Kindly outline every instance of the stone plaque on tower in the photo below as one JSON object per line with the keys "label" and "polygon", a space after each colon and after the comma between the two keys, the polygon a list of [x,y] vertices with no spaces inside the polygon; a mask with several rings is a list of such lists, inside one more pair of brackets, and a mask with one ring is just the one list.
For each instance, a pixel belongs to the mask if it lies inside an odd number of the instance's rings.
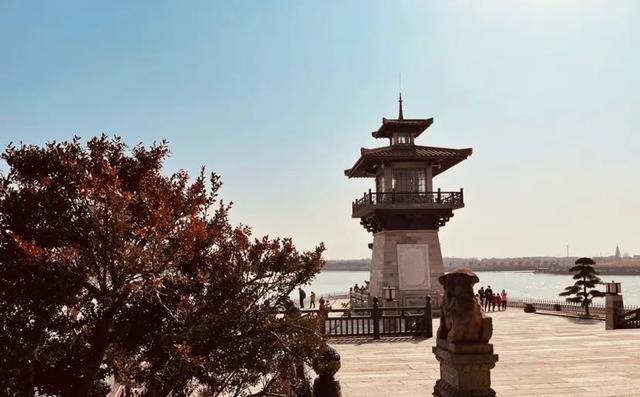
{"label": "stone plaque on tower", "polygon": [[429,246],[426,244],[398,244],[397,248],[399,281],[399,290],[426,290],[430,289],[429,259],[428,254]]}
{"label": "stone plaque on tower", "polygon": [[399,103],[399,114],[397,119],[382,119],[382,125],[372,134],[374,138],[387,138],[390,145],[371,149],[360,148],[361,156],[352,167],[344,172],[348,178],[369,177],[375,179],[375,191],[370,190],[352,203],[352,217],[358,218],[365,229],[373,234],[372,257],[369,291],[371,296],[383,297],[384,287],[396,287],[398,303],[405,306],[422,305],[426,293],[434,298],[434,306],[438,308],[442,294],[442,286],[431,281],[444,274],[444,269],[438,233],[439,228],[445,225],[453,215],[453,210],[464,207],[463,191],[445,191],[433,188],[433,178],[471,156],[472,149],[457,149],[416,145],[414,140],[433,124],[433,119],[404,119],[401,96]]}

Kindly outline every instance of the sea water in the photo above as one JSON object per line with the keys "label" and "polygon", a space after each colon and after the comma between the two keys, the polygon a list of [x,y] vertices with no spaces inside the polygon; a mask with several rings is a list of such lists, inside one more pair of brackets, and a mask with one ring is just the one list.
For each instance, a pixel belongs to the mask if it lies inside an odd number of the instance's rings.
{"label": "sea water", "polygon": [[[516,298],[527,298],[552,299],[561,300],[565,298],[558,295],[566,286],[573,285],[574,281],[570,274],[558,274],[536,273],[529,271],[476,271],[480,281],[475,287],[476,291],[482,286],[486,288],[489,284],[494,292],[506,291],[509,297]],[[308,297],[311,291],[316,291],[317,299],[332,293],[341,293],[348,292],[356,283],[361,287],[369,277],[369,271],[323,271],[308,285],[303,287]],[[621,283],[623,296],[625,305],[631,305],[640,306],[640,276],[632,275],[619,275],[615,276],[600,276],[603,282],[609,282],[613,280]],[[596,298],[594,302],[604,304],[604,298]],[[598,287],[604,292],[604,285]]]}

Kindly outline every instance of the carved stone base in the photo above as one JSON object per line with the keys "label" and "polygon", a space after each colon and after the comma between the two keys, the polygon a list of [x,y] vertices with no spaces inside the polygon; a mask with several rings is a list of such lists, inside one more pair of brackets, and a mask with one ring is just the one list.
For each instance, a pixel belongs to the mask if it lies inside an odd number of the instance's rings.
{"label": "carved stone base", "polygon": [[490,388],[486,391],[465,391],[458,389],[451,385],[441,379],[438,379],[435,386],[433,395],[440,397],[496,397],[496,392]]}
{"label": "carved stone base", "polygon": [[498,360],[498,355],[493,353],[493,345],[488,343],[458,344],[451,344],[443,339],[437,339],[437,346],[433,347],[433,351],[440,364],[440,379],[436,382],[433,395],[440,397],[496,397],[495,391],[491,388],[490,371]]}
{"label": "carved stone base", "polygon": [[313,386],[313,397],[341,397],[341,387],[339,382],[333,376],[327,375],[321,375],[315,379]]}

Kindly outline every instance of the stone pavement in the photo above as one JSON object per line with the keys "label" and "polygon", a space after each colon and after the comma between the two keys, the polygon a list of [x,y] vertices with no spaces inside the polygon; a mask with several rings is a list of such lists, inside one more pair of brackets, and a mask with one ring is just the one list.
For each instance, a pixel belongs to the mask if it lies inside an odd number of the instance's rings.
{"label": "stone pavement", "polygon": [[[603,321],[584,320],[537,314],[527,314],[516,308],[503,312],[489,313],[493,317],[494,333],[492,341],[499,360],[492,372],[492,386],[500,397],[518,396],[552,397],[569,396],[593,397],[618,396],[640,396],[640,329],[605,331]],[[338,373],[344,397],[378,397],[431,396],[435,382],[439,376],[439,367],[431,350],[435,343],[435,339],[419,340],[408,338],[384,338],[378,342],[367,339],[334,339],[330,342],[342,356],[342,368]],[[434,320],[434,335],[439,323]]]}

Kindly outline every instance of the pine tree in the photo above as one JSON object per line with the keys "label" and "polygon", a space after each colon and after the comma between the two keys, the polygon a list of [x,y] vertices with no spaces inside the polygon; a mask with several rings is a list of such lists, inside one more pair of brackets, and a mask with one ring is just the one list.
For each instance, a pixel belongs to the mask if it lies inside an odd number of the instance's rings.
{"label": "pine tree", "polygon": [[585,308],[585,315],[590,316],[589,309],[593,298],[603,297],[604,293],[596,289],[597,284],[602,283],[594,267],[595,261],[590,258],[583,257],[576,260],[575,266],[569,269],[574,274],[572,279],[577,280],[572,286],[566,287],[564,292],[558,294],[561,296],[572,296],[566,299],[568,302],[579,303]]}

